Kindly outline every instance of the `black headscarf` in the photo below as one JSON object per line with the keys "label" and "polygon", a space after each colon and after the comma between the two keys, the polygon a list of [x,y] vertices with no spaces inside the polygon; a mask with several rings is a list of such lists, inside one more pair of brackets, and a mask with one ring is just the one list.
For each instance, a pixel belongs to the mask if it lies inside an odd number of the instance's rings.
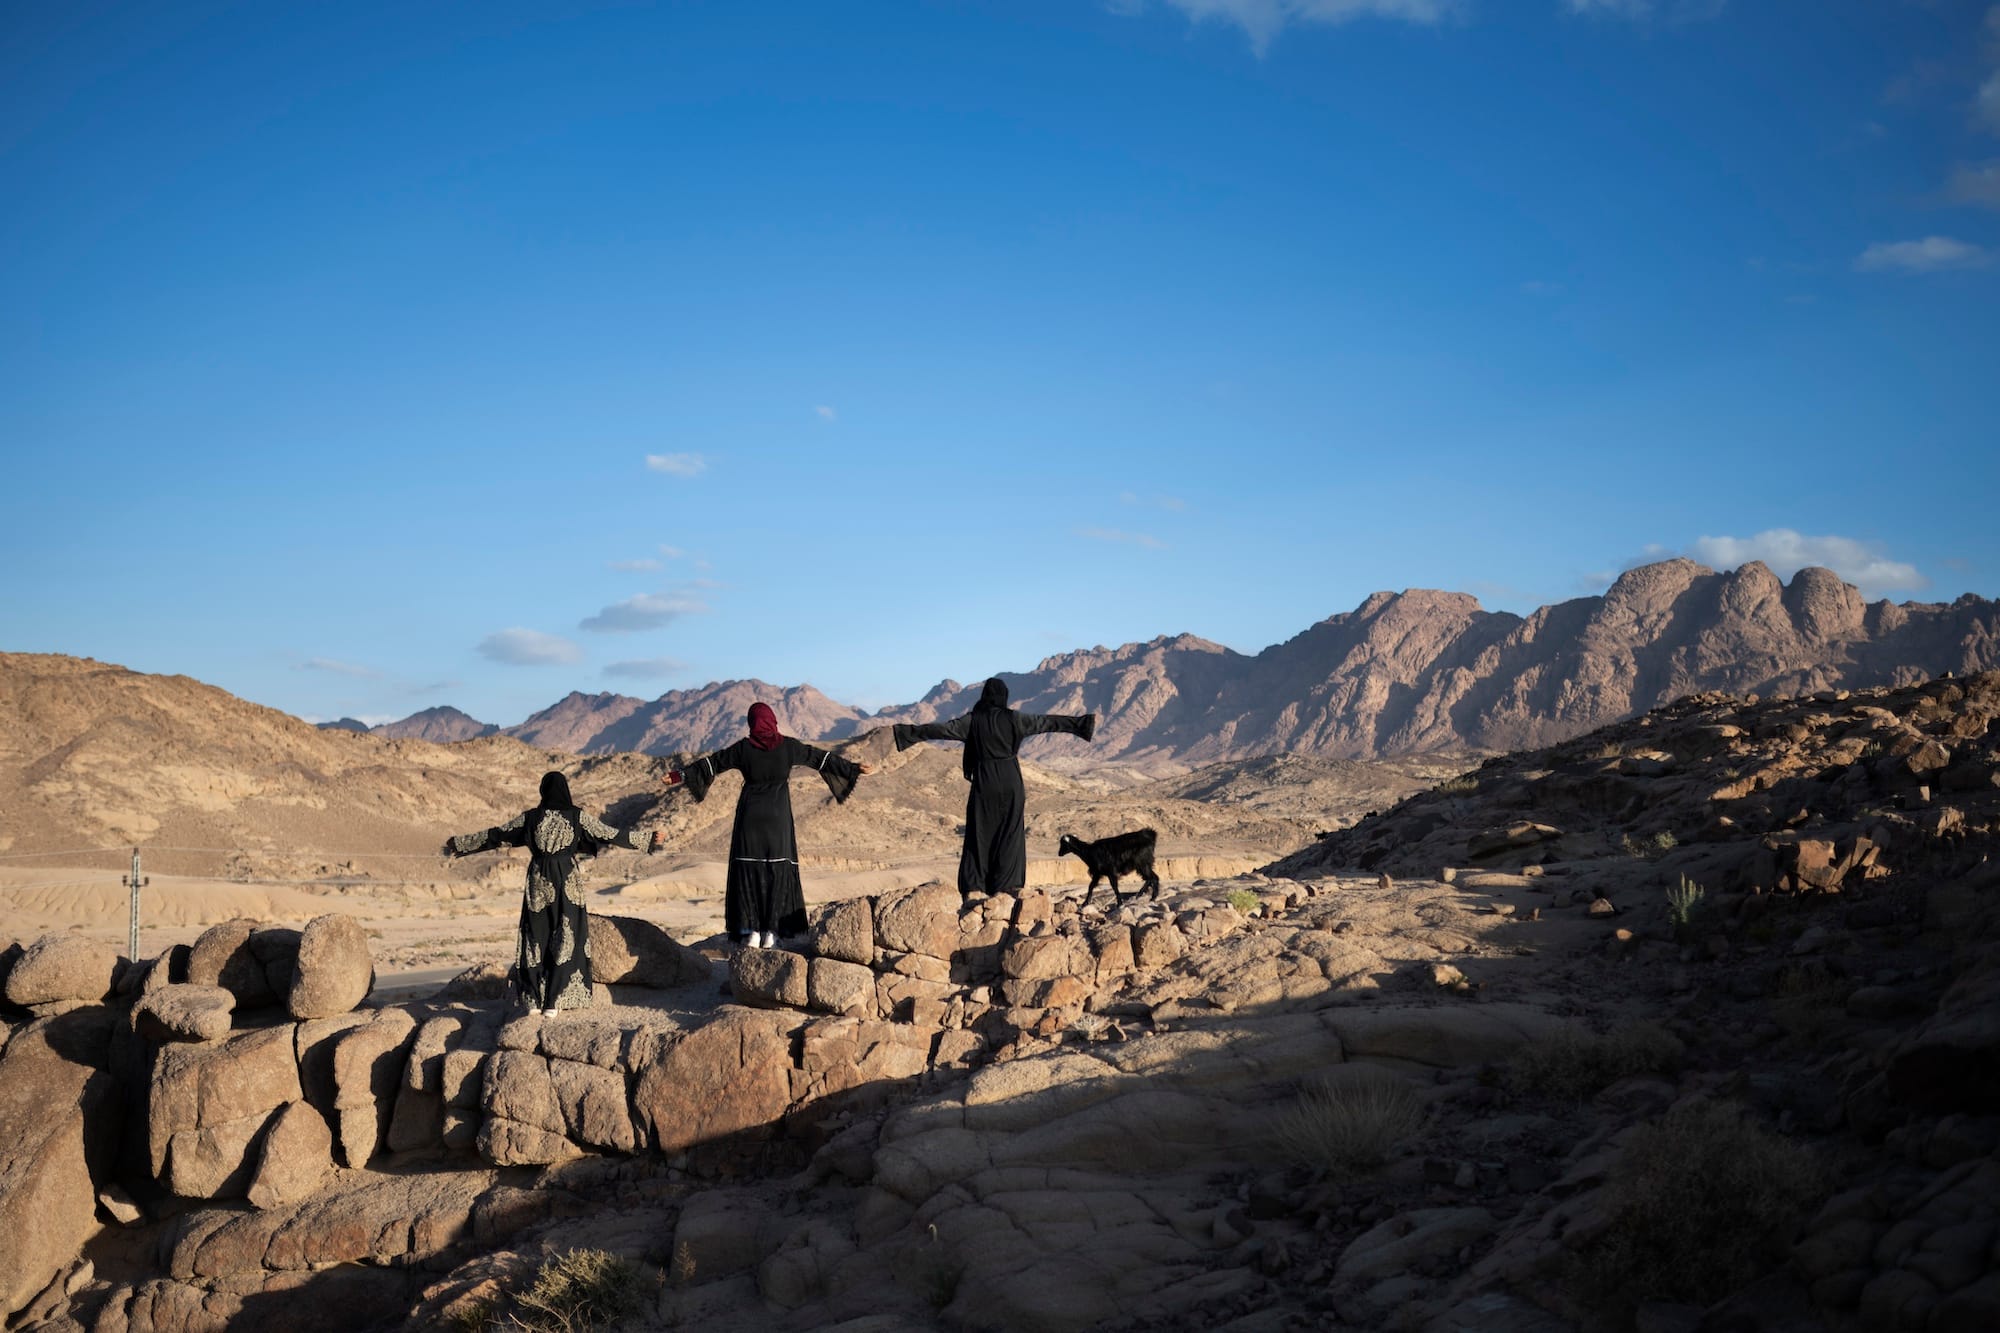
{"label": "black headscarf", "polygon": [[1005,682],[996,676],[985,681],[980,699],[974,706],[974,711],[986,711],[996,709],[1005,709],[1009,702],[1009,691]]}
{"label": "black headscarf", "polygon": [[574,805],[566,778],[560,771],[550,771],[541,778],[539,809],[558,809],[573,808]]}

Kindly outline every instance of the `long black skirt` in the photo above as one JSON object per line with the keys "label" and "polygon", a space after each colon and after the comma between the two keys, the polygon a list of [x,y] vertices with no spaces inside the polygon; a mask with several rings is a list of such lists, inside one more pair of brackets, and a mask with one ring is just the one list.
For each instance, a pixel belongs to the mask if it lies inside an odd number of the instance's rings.
{"label": "long black skirt", "polygon": [[754,932],[771,932],[781,937],[805,933],[807,922],[802,888],[797,863],[786,860],[761,861],[731,860],[726,883],[725,922],[727,931],[732,937]]}
{"label": "long black skirt", "polygon": [[592,982],[588,934],[588,915],[584,907],[559,893],[551,906],[538,910],[523,906],[519,928],[515,980],[521,994],[533,1010],[568,1010],[588,1007],[592,1001]]}

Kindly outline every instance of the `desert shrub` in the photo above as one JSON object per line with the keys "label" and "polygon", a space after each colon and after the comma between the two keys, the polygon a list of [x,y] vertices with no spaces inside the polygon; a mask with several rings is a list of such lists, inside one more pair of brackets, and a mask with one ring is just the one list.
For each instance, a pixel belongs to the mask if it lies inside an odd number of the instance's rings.
{"label": "desert shrub", "polygon": [[1650,1300],[1709,1305],[1783,1262],[1796,1227],[1824,1195],[1828,1177],[1812,1152],[1763,1129],[1735,1106],[1715,1101],[1682,1105],[1635,1131],[1607,1184],[1610,1225],[1572,1257],[1564,1282],[1569,1296],[1587,1309],[1606,1314]]}
{"label": "desert shrub", "polygon": [[1685,1051],[1680,1041],[1657,1024],[1643,1022],[1623,1026],[1603,1035],[1568,1027],[1521,1047],[1508,1066],[1508,1081],[1518,1092],[1569,1102],[1583,1102],[1622,1078],[1648,1073],[1667,1073],[1677,1069]]}
{"label": "desert shrub", "polygon": [[1671,831],[1661,830],[1653,835],[1650,841],[1651,845],[1655,852],[1663,854],[1674,849],[1677,845],[1677,839]]}
{"label": "desert shrub", "polygon": [[1392,1150],[1421,1127],[1425,1113],[1422,1100],[1410,1085],[1398,1078],[1355,1083],[1310,1082],[1301,1087],[1294,1102],[1280,1114],[1273,1131],[1279,1152],[1300,1164],[1328,1171],[1338,1178],[1355,1175],[1384,1162]]}
{"label": "desert shrub", "polygon": [[1463,774],[1440,783],[1433,789],[1437,792],[1449,795],[1464,795],[1474,793],[1479,785],[1477,777],[1471,774]]}
{"label": "desert shrub", "polygon": [[1667,889],[1667,898],[1669,921],[1675,932],[1680,935],[1685,935],[1691,931],[1705,892],[1702,886],[1682,875],[1676,888]]}
{"label": "desert shrub", "polygon": [[1842,978],[1820,961],[1810,960],[1785,966],[1775,977],[1772,1019],[1794,1040],[1808,1046],[1821,1045],[1845,1025],[1845,1002],[1847,986]]}
{"label": "desert shrub", "polygon": [[1259,908],[1261,901],[1257,894],[1245,888],[1238,887],[1229,891],[1226,898],[1227,904],[1245,916],[1252,915]]}
{"label": "desert shrub", "polygon": [[530,1333],[579,1333],[604,1327],[640,1312],[647,1306],[658,1284],[655,1275],[629,1259],[599,1249],[570,1250],[550,1257],[543,1264],[529,1290],[514,1296],[510,1327]]}
{"label": "desert shrub", "polygon": [[452,1308],[444,1320],[445,1327],[453,1333],[483,1333],[491,1326],[495,1312],[495,1303],[490,1300],[475,1300]]}

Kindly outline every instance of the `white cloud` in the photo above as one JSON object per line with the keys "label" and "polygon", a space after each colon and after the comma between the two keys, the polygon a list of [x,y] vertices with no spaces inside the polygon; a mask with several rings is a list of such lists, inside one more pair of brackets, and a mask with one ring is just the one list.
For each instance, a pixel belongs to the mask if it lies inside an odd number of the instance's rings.
{"label": "white cloud", "polygon": [[1987,77],[1981,85],[1976,98],[1975,111],[1982,124],[1994,133],[2000,133],[2000,71],[1996,71]]}
{"label": "white cloud", "polygon": [[676,676],[686,669],[686,663],[672,657],[657,657],[653,658],[624,660],[607,664],[603,669],[604,676],[650,680]]}
{"label": "white cloud", "polygon": [[1948,188],[1948,196],[1953,202],[1975,204],[2000,210],[2000,158],[1976,164],[1961,164],[1954,169]]}
{"label": "white cloud", "polygon": [[609,562],[609,569],[621,572],[653,572],[661,570],[664,566],[660,560],[648,558],[627,560],[617,560]]}
{"label": "white cloud", "polygon": [[708,606],[697,598],[678,592],[642,594],[610,605],[579,623],[578,629],[593,632],[628,633],[660,628],[684,614],[706,611]]}
{"label": "white cloud", "polygon": [[818,405],[813,408],[816,415],[825,421],[834,421],[838,415],[835,407],[824,405]]}
{"label": "white cloud", "polygon": [[1920,240],[1870,245],[1855,261],[1855,269],[1864,272],[1883,272],[1926,273],[1983,267],[1992,260],[1991,252],[1977,245],[1942,236],[1930,236]]}
{"label": "white cloud", "polygon": [[680,548],[662,543],[658,548],[660,554],[667,559],[680,559],[687,553]]}
{"label": "white cloud", "polygon": [[377,678],[381,674],[374,669],[333,659],[314,657],[299,663],[295,669],[318,671],[354,678]]}
{"label": "white cloud", "polygon": [[1113,543],[1136,545],[1148,549],[1164,549],[1166,544],[1153,536],[1114,529],[1088,527],[1076,529],[1075,535],[1091,540]]}
{"label": "white cloud", "polygon": [[706,470],[707,462],[703,456],[696,453],[646,454],[646,466],[650,471],[686,478],[694,477]]}
{"label": "white cloud", "polygon": [[[1214,21],[1233,24],[1245,32],[1255,53],[1262,55],[1279,32],[1291,24],[1336,25],[1367,17],[1435,24],[1461,8],[1464,0],[1163,0],[1167,6],[1183,13],[1192,22]],[[1143,3],[1129,2],[1113,5],[1113,12],[1130,15],[1142,12]]]}
{"label": "white cloud", "polygon": [[1761,561],[1782,578],[1788,579],[1799,570],[1809,566],[1826,567],[1870,596],[1926,588],[1930,581],[1911,564],[1889,559],[1878,544],[1835,535],[1813,536],[1782,528],[1764,531],[1748,538],[1703,535],[1694,542],[1687,553],[1705,565],[1726,570],[1753,561]]}
{"label": "white cloud", "polygon": [[1714,18],[1726,8],[1727,0],[1564,0],[1565,7],[1572,13],[1607,16],[1635,20],[1658,18],[1671,23],[1688,22]]}
{"label": "white cloud", "polygon": [[490,660],[507,665],[548,665],[574,662],[581,659],[582,651],[577,645],[561,637],[523,628],[515,627],[496,632],[485,637],[477,646],[477,651]]}

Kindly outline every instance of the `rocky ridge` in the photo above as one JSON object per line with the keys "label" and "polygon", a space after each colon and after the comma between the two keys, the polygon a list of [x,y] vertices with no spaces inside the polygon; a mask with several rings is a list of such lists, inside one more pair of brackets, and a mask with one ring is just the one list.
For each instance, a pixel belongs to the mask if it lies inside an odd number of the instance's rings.
{"label": "rocky ridge", "polygon": [[[1525,617],[1485,610],[1469,595],[1425,590],[1382,592],[1286,641],[1249,656],[1189,634],[1054,655],[1026,672],[1002,672],[1018,706],[1038,712],[1099,714],[1097,737],[1088,750],[1045,739],[1031,742],[1026,754],[1065,771],[1119,763],[1162,774],[1218,762],[1281,754],[1357,760],[1448,751],[1502,751],[1551,744],[1700,691],[1781,694],[1894,685],[2000,667],[2000,604],[1969,596],[1950,604],[1868,602],[1825,568],[1804,568],[1786,585],[1760,562],[1723,573],[1677,558],[1628,570],[1605,593],[1540,608]],[[916,702],[868,713],[836,703],[814,689],[735,681],[670,693],[650,702],[616,694],[572,695],[506,733],[548,748],[584,753],[703,750],[735,738],[747,704],[763,697],[792,734],[839,740],[889,723],[930,721],[969,710],[979,689],[947,679]],[[377,729],[397,735],[407,722]]]}

